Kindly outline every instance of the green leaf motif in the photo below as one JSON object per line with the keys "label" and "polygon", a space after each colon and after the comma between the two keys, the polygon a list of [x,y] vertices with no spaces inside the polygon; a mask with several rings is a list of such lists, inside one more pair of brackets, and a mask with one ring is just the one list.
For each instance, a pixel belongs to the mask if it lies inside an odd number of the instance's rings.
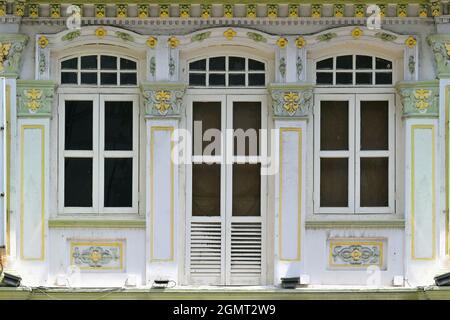
{"label": "green leaf motif", "polygon": [[248,32],[247,35],[249,38],[257,42],[267,42],[267,39],[263,36],[257,33],[252,32]]}
{"label": "green leaf motif", "polygon": [[124,32],[116,31],[115,33],[117,37],[125,41],[127,41],[134,42],[134,38],[129,34]]}
{"label": "green leaf motif", "polygon": [[211,33],[212,32],[205,32],[198,34],[194,35],[191,39],[192,42],[201,41],[202,41],[210,37]]}
{"label": "green leaf motif", "polygon": [[81,35],[81,31],[77,30],[75,31],[73,31],[68,33],[62,37],[62,41],[71,41],[80,36]]}
{"label": "green leaf motif", "polygon": [[337,35],[336,33],[327,33],[325,34],[319,35],[317,38],[318,41],[328,41],[338,36]]}
{"label": "green leaf motif", "polygon": [[397,38],[397,36],[382,32],[379,32],[375,34],[375,38],[376,37],[384,41],[395,41]]}

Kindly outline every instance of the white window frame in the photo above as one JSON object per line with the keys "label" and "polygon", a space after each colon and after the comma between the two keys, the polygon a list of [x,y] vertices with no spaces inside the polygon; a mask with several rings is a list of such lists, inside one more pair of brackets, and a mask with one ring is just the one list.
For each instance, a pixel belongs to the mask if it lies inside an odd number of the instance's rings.
{"label": "white window frame", "polygon": [[[138,196],[139,177],[138,172],[139,158],[139,100],[138,95],[132,94],[60,94],[59,99],[59,148],[58,165],[59,169],[58,194],[58,208],[60,213],[65,214],[91,214],[95,215],[112,214],[138,214]],[[133,149],[130,151],[104,151],[104,119],[105,101],[133,101]],[[104,178],[104,157],[133,157],[133,162],[132,203],[132,207],[104,207],[104,183],[100,180]],[[64,161],[65,157],[84,157],[93,159],[92,174],[93,179],[92,190],[93,190],[92,207],[64,207]],[[93,101],[93,151],[87,151],[65,150],[65,100],[83,101],[88,100]]]}
{"label": "white window frame", "polygon": [[[318,214],[391,214],[395,213],[395,99],[394,94],[366,94],[362,93],[352,94],[315,94],[314,122],[314,212]],[[362,157],[385,157],[389,157],[388,171],[389,169],[388,202],[388,207],[360,207],[360,163],[359,159]],[[389,102],[388,129],[389,127],[388,147],[388,151],[368,151],[360,150],[360,109],[361,101],[378,101],[385,100]],[[323,151],[320,150],[320,137],[321,129],[320,125],[321,101],[348,101],[349,105],[349,150]],[[349,158],[348,171],[348,207],[320,207],[320,158]]]}

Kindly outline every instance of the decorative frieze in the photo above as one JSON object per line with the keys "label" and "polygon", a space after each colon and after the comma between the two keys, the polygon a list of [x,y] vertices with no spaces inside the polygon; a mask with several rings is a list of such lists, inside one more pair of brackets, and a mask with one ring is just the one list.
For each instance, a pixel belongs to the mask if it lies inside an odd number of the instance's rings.
{"label": "decorative frieze", "polygon": [[183,18],[189,18],[190,16],[190,4],[180,4],[179,7],[180,13],[180,17]]}
{"label": "decorative frieze", "polygon": [[40,117],[50,117],[51,115],[55,89],[55,84],[53,81],[33,80],[17,80],[17,87],[18,109],[17,113],[19,117],[27,117],[31,116]]}
{"label": "decorative frieze", "polygon": [[320,18],[322,14],[322,5],[320,4],[312,4],[311,7],[311,17],[314,18]]}
{"label": "decorative frieze", "polygon": [[355,17],[356,17],[360,18],[365,17],[365,9],[366,9],[364,4],[355,4],[354,7],[354,13]]}
{"label": "decorative frieze", "polygon": [[432,35],[427,38],[429,44],[434,54],[435,62],[438,75],[441,78],[446,77],[450,77],[450,34],[438,34],[436,35]]}
{"label": "decorative frieze", "polygon": [[248,4],[246,7],[246,17],[249,18],[256,18],[256,11],[257,5],[255,4]]}
{"label": "decorative frieze", "polygon": [[118,4],[116,7],[116,16],[119,18],[126,18],[128,14],[128,5],[126,4]]}
{"label": "decorative frieze", "polygon": [[16,77],[19,75],[22,61],[22,53],[25,47],[28,42],[28,36],[24,35],[16,34],[0,34],[0,76],[11,77]]}
{"label": "decorative frieze", "polygon": [[289,4],[288,7],[288,15],[290,18],[294,18],[299,17],[299,5],[297,4]]}
{"label": "decorative frieze", "polygon": [[397,16],[401,18],[407,17],[407,8],[408,8],[407,4],[398,4],[397,7]]}
{"label": "decorative frieze", "polygon": [[347,238],[329,239],[329,268],[332,269],[358,268],[365,269],[371,266],[375,266],[380,268],[384,268],[384,239]]}
{"label": "decorative frieze", "polygon": [[273,115],[276,117],[304,117],[309,115],[312,110],[313,100],[313,86],[309,84],[300,84],[296,85],[270,84],[269,88],[272,100]]}
{"label": "decorative frieze", "polygon": [[28,6],[28,10],[29,10],[28,14],[30,18],[38,18],[39,16],[39,5],[34,3]]}
{"label": "decorative frieze", "polygon": [[166,4],[161,4],[159,7],[160,10],[159,13],[160,18],[166,18],[170,16],[170,11],[169,13],[170,5]]}
{"label": "decorative frieze", "polygon": [[59,4],[51,4],[50,7],[50,17],[53,18],[60,18],[61,16],[61,5]]}
{"label": "decorative frieze", "polygon": [[16,16],[23,17],[25,14],[25,2],[21,1],[17,1],[16,3],[15,1],[14,13]]}
{"label": "decorative frieze", "polygon": [[0,17],[2,17],[6,15],[6,1],[0,1]]}
{"label": "decorative frieze", "polygon": [[211,14],[212,5],[210,4],[201,4],[201,17],[205,19],[210,18]]}
{"label": "decorative frieze", "polygon": [[401,82],[397,85],[397,89],[400,96],[403,107],[403,117],[438,117],[439,113],[439,86],[438,81],[427,81],[425,82]]}
{"label": "decorative frieze", "polygon": [[142,19],[147,18],[149,14],[148,12],[148,8],[149,8],[148,4],[139,4],[138,7],[138,17]]}
{"label": "decorative frieze", "polygon": [[336,17],[344,17],[345,13],[345,4],[335,4],[333,9],[335,18]]}
{"label": "decorative frieze", "polygon": [[186,83],[146,83],[141,86],[147,116],[155,117],[174,116],[178,117],[181,116],[183,109],[183,100],[186,88]]}
{"label": "decorative frieze", "polygon": [[228,18],[232,18],[234,14],[233,5],[231,4],[224,4],[223,8],[224,16],[224,17]]}
{"label": "decorative frieze", "polygon": [[98,18],[104,18],[106,13],[106,5],[104,4],[96,4],[95,7],[95,17]]}
{"label": "decorative frieze", "polygon": [[267,7],[267,16],[270,18],[277,18],[278,16],[278,5],[276,4],[268,4]]}
{"label": "decorative frieze", "polygon": [[124,271],[124,259],[125,255],[124,250],[124,245],[123,241],[111,242],[90,241],[82,242],[70,242],[70,259],[71,265],[74,265],[78,267],[82,270],[109,270]]}

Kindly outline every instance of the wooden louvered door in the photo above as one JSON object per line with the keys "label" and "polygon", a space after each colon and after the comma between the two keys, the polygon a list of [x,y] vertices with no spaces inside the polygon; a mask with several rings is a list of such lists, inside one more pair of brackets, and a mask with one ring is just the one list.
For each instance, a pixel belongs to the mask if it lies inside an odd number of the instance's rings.
{"label": "wooden louvered door", "polygon": [[[187,175],[187,211],[187,284],[222,285],[260,285],[265,283],[265,256],[264,252],[266,184],[265,176],[261,176],[260,149],[261,139],[259,129],[266,127],[266,114],[265,97],[250,95],[224,96],[197,96],[189,101],[188,122],[193,133],[192,154],[192,164],[188,166]],[[215,145],[209,129],[218,129],[221,134]],[[237,130],[241,130],[240,139]],[[203,136],[203,141],[198,136]]]}

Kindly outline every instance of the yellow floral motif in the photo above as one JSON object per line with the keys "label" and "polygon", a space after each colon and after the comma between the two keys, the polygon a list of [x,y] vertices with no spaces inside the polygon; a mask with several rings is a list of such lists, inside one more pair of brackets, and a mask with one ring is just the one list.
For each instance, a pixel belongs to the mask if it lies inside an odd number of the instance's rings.
{"label": "yellow floral motif", "polygon": [[354,28],[351,33],[352,37],[356,39],[360,38],[363,34],[363,31],[359,28]]}
{"label": "yellow floral motif", "polygon": [[107,30],[103,29],[105,28],[99,27],[101,28],[97,28],[95,32],[95,34],[98,38],[102,38],[107,35]]}
{"label": "yellow floral motif", "polygon": [[158,39],[152,36],[151,37],[150,36],[146,42],[147,46],[153,49],[154,48],[156,47],[158,41],[156,40]]}
{"label": "yellow floral motif", "polygon": [[413,48],[415,45],[416,47],[417,41],[413,36],[409,36],[405,42],[405,43],[409,48]]}
{"label": "yellow floral motif", "polygon": [[450,44],[445,44],[445,45],[447,52],[447,54],[450,58]]}
{"label": "yellow floral motif", "polygon": [[179,45],[180,41],[179,39],[174,36],[172,36],[168,39],[168,43],[170,47],[170,48],[174,49],[175,48]]}
{"label": "yellow floral motif", "polygon": [[230,28],[228,29],[224,32],[224,34],[225,38],[229,40],[231,40],[236,36],[237,32]]}
{"label": "yellow floral motif", "polygon": [[102,258],[102,254],[98,251],[100,250],[93,250],[90,254],[90,258],[92,261],[92,262],[96,263],[100,261]]}
{"label": "yellow floral motif", "polygon": [[1,72],[4,68],[4,62],[6,59],[9,53],[11,47],[11,43],[1,43],[0,41],[0,70]]}
{"label": "yellow floral motif", "polygon": [[426,100],[430,98],[431,94],[431,91],[426,89],[416,89],[414,95],[417,100],[418,100],[416,103],[416,108],[419,110],[424,112],[425,111],[430,107],[430,103],[427,101]]}
{"label": "yellow floral motif", "polygon": [[300,36],[296,38],[295,43],[298,49],[299,47],[299,49],[305,46],[306,44],[306,40],[302,37]]}
{"label": "yellow floral motif", "polygon": [[28,90],[26,90],[25,95],[28,99],[27,106],[30,111],[35,112],[40,108],[40,100],[42,96],[42,91],[37,89],[33,89],[35,88]]}
{"label": "yellow floral motif", "polygon": [[49,41],[47,37],[45,36],[40,36],[38,40],[38,45],[43,49],[48,46]]}
{"label": "yellow floral motif", "polygon": [[284,102],[283,107],[289,114],[294,114],[299,107],[299,94],[294,92],[288,92],[290,93],[285,93],[283,98]]}
{"label": "yellow floral motif", "polygon": [[288,40],[286,39],[287,38],[281,37],[277,40],[276,45],[277,43],[278,47],[282,49],[286,47],[288,43]]}
{"label": "yellow floral motif", "polygon": [[155,100],[158,102],[155,104],[155,108],[162,114],[166,113],[169,109],[170,107],[171,93],[168,91],[162,90],[155,92]]}
{"label": "yellow floral motif", "polygon": [[362,255],[362,253],[359,249],[355,249],[351,252],[351,256],[353,260],[354,261],[359,261]]}

